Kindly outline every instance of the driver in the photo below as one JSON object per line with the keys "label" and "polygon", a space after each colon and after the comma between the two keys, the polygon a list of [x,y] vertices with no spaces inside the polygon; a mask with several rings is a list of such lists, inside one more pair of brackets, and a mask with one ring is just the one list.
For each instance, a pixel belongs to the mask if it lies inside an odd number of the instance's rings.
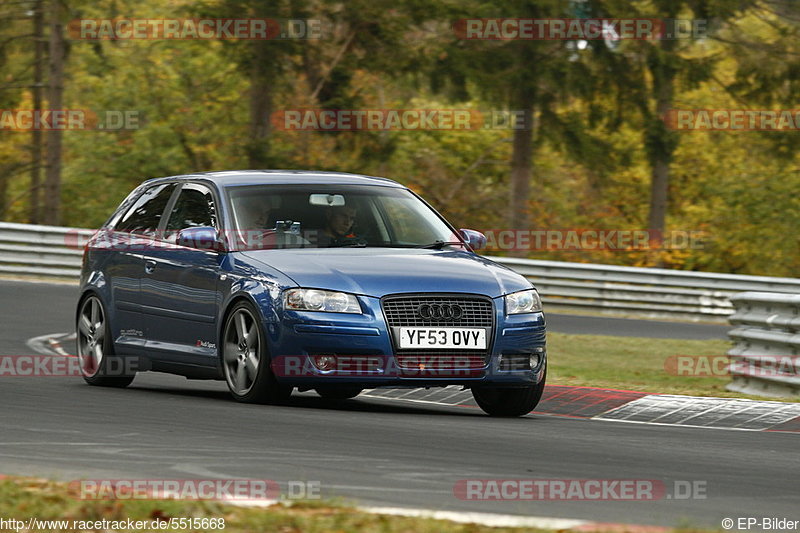
{"label": "driver", "polygon": [[358,237],[353,228],[356,218],[357,212],[355,208],[350,206],[344,206],[340,207],[333,207],[327,210],[326,215],[326,226],[321,233],[319,239],[319,246],[323,247],[328,246],[339,246],[353,244],[359,244],[364,241]]}

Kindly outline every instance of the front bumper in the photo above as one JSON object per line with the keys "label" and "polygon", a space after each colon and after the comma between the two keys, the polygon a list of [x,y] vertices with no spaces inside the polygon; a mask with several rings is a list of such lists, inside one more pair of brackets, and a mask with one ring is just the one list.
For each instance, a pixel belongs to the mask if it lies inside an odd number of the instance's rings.
{"label": "front bumper", "polygon": [[[282,311],[279,318],[266,324],[269,341],[272,367],[277,379],[284,384],[305,388],[331,384],[354,385],[369,388],[390,386],[421,387],[454,385],[473,386],[526,386],[542,381],[546,364],[545,319],[543,313],[505,316],[502,297],[492,300],[495,321],[489,349],[476,358],[475,353],[431,350],[423,355],[399,357],[404,352],[395,348],[378,298],[358,296],[364,314],[356,314]],[[529,360],[531,354],[536,354],[538,362],[533,368],[520,363]],[[332,356],[325,361],[334,365],[320,365],[320,356]]]}

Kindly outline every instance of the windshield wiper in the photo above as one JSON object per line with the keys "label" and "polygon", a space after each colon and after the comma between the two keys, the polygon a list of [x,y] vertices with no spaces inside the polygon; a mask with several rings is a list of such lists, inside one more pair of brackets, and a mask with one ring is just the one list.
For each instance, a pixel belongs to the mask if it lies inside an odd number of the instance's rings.
{"label": "windshield wiper", "polygon": [[337,245],[332,246],[333,248],[342,247],[358,247],[360,248],[367,247],[367,243],[362,241],[360,242],[356,242],[340,244],[335,244]]}
{"label": "windshield wiper", "polygon": [[434,249],[441,250],[444,246],[451,245],[465,246],[463,242],[459,241],[446,241],[438,240],[429,244],[418,246],[415,248],[428,249]]}

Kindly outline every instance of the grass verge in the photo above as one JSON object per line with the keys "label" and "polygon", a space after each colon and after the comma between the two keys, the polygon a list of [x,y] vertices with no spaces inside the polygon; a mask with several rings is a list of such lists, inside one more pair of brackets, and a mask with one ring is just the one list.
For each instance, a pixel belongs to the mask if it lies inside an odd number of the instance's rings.
{"label": "grass verge", "polygon": [[800,398],[780,398],[753,396],[728,391],[724,388],[731,381],[729,376],[702,377],[679,375],[669,368],[668,359],[672,356],[724,356],[733,344],[725,340],[688,340],[565,334],[549,332],[547,336],[549,365],[548,384],[560,385],[602,387],[658,393],[799,402]]}
{"label": "grass verge", "polygon": [[[342,533],[362,531],[388,533],[471,533],[490,532],[494,533],[551,532],[555,530],[528,528],[496,528],[473,524],[464,524],[441,520],[382,515],[362,512],[355,509],[326,502],[295,503],[289,506],[279,504],[262,509],[237,507],[213,502],[183,501],[81,501],[67,484],[38,479],[22,478],[0,479],[0,516],[5,520],[13,519],[25,521],[33,517],[40,520],[75,521],[154,521],[168,522],[170,518],[204,518],[224,520],[224,527],[175,529],[160,528],[136,529],[115,528],[114,532],[175,531],[191,531],[235,533]],[[674,533],[691,533],[705,531],[694,529],[676,529]],[[75,529],[59,529],[53,527],[34,531],[79,531]],[[87,528],[82,531],[104,531],[99,528]],[[649,528],[635,528],[631,531],[645,531]],[[620,533],[620,528],[615,528],[614,533]]]}

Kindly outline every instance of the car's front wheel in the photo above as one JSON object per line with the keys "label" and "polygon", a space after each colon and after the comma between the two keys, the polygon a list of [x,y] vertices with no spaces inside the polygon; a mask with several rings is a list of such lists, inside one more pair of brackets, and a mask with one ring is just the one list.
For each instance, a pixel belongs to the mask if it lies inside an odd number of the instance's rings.
{"label": "car's front wheel", "polygon": [[85,381],[91,385],[113,387],[126,387],[135,379],[135,373],[126,367],[126,359],[114,356],[113,341],[104,306],[98,297],[91,294],[82,300],[77,317],[76,332],[77,351],[81,372]]}
{"label": "car's front wheel", "polygon": [[292,388],[278,383],[272,370],[262,328],[258,319],[258,314],[251,304],[243,301],[235,306],[228,315],[223,331],[222,356],[223,373],[233,398],[238,401],[246,403],[263,403],[274,404],[284,402],[291,394]]}
{"label": "car's front wheel", "polygon": [[540,382],[523,388],[477,387],[472,388],[472,394],[480,408],[490,416],[501,417],[517,417],[530,413],[539,403],[545,386],[546,376],[546,368]]}

